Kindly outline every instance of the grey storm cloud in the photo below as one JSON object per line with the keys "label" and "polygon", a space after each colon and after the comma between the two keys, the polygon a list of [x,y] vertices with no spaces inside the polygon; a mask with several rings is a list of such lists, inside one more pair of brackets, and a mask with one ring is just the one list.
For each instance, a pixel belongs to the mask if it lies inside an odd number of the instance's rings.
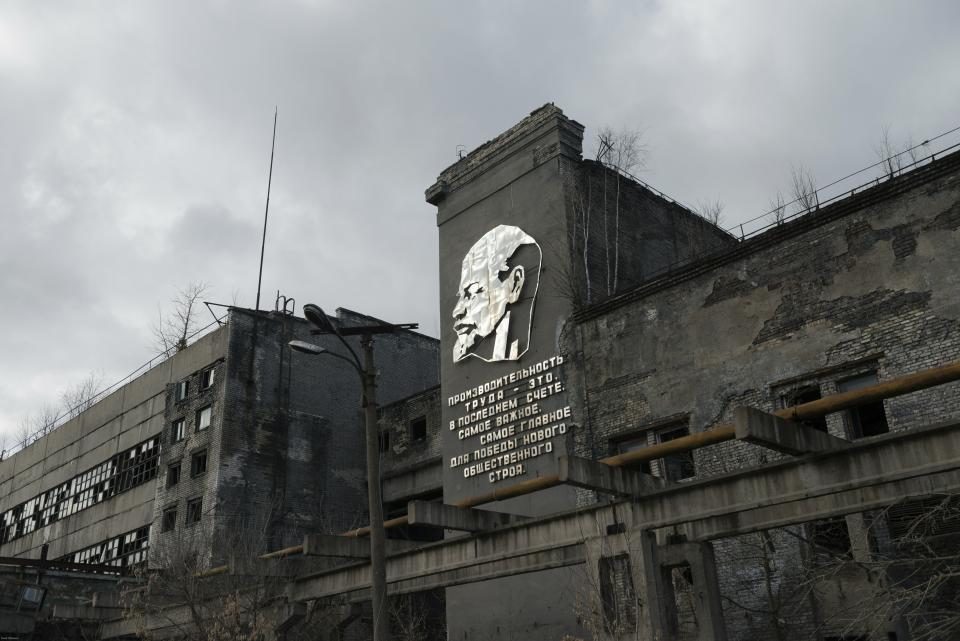
{"label": "grey storm cloud", "polygon": [[786,190],[791,165],[803,163],[821,184],[873,162],[880,131],[888,125],[894,140],[922,139],[957,125],[960,4],[944,0],[926,3],[713,1],[615,3],[599,1],[357,3],[311,0],[268,3],[198,2],[80,3],[19,1],[0,5],[0,295],[4,303],[0,336],[0,435],[91,370],[116,380],[153,356],[149,328],[161,307],[189,282],[208,282],[212,301],[254,305],[274,106],[280,110],[263,283],[265,305],[272,308],[275,292],[331,308],[342,306],[438,332],[435,210],[423,201],[423,191],[464,147],[480,145],[548,101],[587,126],[585,152],[590,154],[598,126],[641,128],[650,154],[642,178],[685,203],[722,199],[730,225],[761,214],[777,189]]}

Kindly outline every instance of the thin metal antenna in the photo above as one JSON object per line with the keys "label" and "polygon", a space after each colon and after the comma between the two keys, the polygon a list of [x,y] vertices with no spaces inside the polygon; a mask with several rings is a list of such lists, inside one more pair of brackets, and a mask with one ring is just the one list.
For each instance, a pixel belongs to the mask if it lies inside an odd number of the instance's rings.
{"label": "thin metal antenna", "polygon": [[264,220],[258,280],[255,309],[259,312],[259,306],[261,290],[263,264],[264,258],[265,243],[272,179],[272,174],[276,136],[277,118],[278,110],[275,105],[275,115],[273,129],[273,133],[268,181],[268,185],[266,201]]}

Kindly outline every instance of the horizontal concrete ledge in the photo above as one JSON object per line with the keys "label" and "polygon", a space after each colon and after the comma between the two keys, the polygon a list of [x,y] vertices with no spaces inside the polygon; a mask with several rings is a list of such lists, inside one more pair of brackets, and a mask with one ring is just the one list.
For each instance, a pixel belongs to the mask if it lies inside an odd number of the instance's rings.
{"label": "horizontal concrete ledge", "polygon": [[525,517],[479,509],[457,507],[436,502],[412,501],[408,503],[408,521],[410,525],[423,525],[460,531],[475,532],[494,529],[500,527],[529,520]]}
{"label": "horizontal concrete ledge", "polygon": [[737,439],[790,455],[799,455],[829,451],[848,446],[850,442],[815,429],[803,424],[791,422],[774,415],[749,407],[740,407],[735,409],[734,418],[735,433]]}
{"label": "horizontal concrete ledge", "polygon": [[661,489],[664,485],[663,480],[641,471],[619,467],[613,467],[591,460],[575,456],[560,456],[559,461],[559,478],[561,483],[622,497],[637,497]]}
{"label": "horizontal concrete ledge", "polygon": [[[309,534],[304,537],[303,555],[351,559],[361,559],[365,560],[370,558],[370,542],[368,538],[361,538],[324,534]],[[419,542],[402,540],[386,539],[386,554],[399,554],[423,544]]]}

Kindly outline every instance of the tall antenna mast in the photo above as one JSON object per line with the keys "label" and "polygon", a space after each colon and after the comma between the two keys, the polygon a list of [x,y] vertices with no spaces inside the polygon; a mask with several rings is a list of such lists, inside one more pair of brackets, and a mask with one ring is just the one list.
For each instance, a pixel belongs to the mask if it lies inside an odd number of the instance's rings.
{"label": "tall antenna mast", "polygon": [[259,306],[261,290],[263,264],[264,258],[265,243],[272,179],[272,174],[276,136],[277,118],[278,110],[275,105],[275,116],[274,120],[269,172],[268,177],[268,185],[265,210],[259,270],[255,309],[259,312]]}

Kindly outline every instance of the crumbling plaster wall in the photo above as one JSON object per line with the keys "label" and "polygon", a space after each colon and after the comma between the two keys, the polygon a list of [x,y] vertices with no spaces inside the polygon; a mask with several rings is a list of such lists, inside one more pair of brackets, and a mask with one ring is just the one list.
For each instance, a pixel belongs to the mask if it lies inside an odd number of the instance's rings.
{"label": "crumbling plaster wall", "polygon": [[[611,453],[611,442],[669,417],[686,417],[692,433],[732,419],[733,409],[744,404],[771,411],[777,407],[777,384],[833,365],[828,374],[809,375],[825,395],[836,391],[835,381],[864,370],[863,362],[872,363],[881,381],[960,359],[960,231],[960,159],[954,155],[757,237],[708,269],[693,269],[658,286],[655,282],[621,303],[590,313],[589,308],[565,333],[570,388],[582,392],[572,399],[584,427],[575,433],[577,453],[596,458]],[[891,431],[960,417],[960,385],[950,384],[884,402]],[[733,442],[696,451],[697,476],[718,474],[776,458],[769,450]],[[730,562],[750,546],[730,539],[717,545],[722,586],[747,605],[762,603],[761,586],[743,580],[744,565]],[[748,638],[764,627],[762,622],[747,623],[727,612],[732,638]],[[802,562],[798,552],[779,547],[780,567]],[[833,415],[830,430],[845,436],[842,417]]]}
{"label": "crumbling plaster wall", "polygon": [[[224,403],[224,427],[219,465],[218,506],[220,526],[270,520],[265,545],[272,548],[301,543],[305,532],[336,532],[363,524],[366,518],[366,476],[364,458],[364,432],[359,379],[355,370],[341,359],[294,354],[286,344],[295,339],[316,343],[333,352],[346,353],[335,337],[310,335],[311,325],[301,318],[233,309]],[[378,401],[385,404],[437,384],[437,341],[410,331],[375,337],[375,361],[378,371]],[[339,309],[339,321],[349,325],[372,322],[368,317]],[[349,339],[359,353],[358,339]]]}

